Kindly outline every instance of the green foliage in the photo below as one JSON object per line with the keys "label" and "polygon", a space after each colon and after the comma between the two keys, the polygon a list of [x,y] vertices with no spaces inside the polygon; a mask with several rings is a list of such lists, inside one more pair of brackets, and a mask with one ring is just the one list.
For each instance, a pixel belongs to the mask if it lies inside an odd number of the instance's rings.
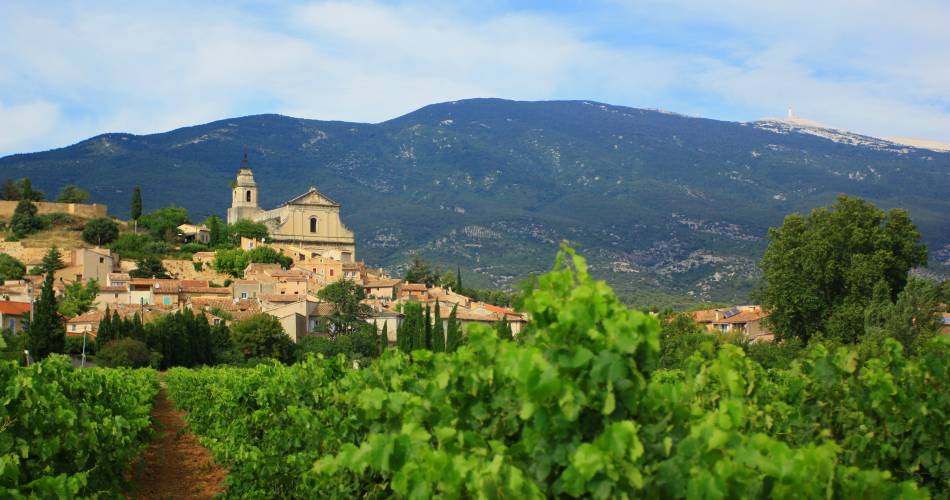
{"label": "green foliage", "polygon": [[43,228],[56,227],[66,227],[70,229],[82,229],[84,226],[84,221],[66,213],[59,212],[47,213],[49,214],[38,215]]}
{"label": "green foliage", "polygon": [[27,332],[27,346],[33,358],[39,360],[55,353],[63,353],[65,344],[65,330],[62,320],[57,311],[57,303],[54,295],[53,284],[53,273],[47,273],[41,291],[39,299],[35,301],[33,308],[33,319],[28,323]]}
{"label": "green foliage", "polygon": [[97,364],[106,367],[118,367],[141,368],[150,366],[151,358],[151,353],[144,342],[130,338],[122,338],[106,343],[99,348],[96,357]]}
{"label": "green foliage", "polygon": [[100,246],[112,243],[119,236],[119,228],[117,223],[111,219],[107,218],[97,218],[87,221],[82,233],[82,237],[86,242]]}
{"label": "green foliage", "polygon": [[124,259],[140,259],[146,257],[160,257],[173,251],[173,248],[166,242],[157,240],[146,234],[123,233],[108,247],[112,250],[116,252]]}
{"label": "green foliage", "polygon": [[458,321],[457,316],[457,305],[454,305],[446,324],[446,342],[445,351],[450,353],[456,351],[463,342],[461,325]]}
{"label": "green foliage", "polygon": [[178,366],[188,367],[212,364],[218,361],[216,354],[223,343],[219,337],[219,332],[214,332],[204,313],[195,314],[189,309],[184,309],[173,314],[168,314],[142,327],[133,323],[126,322],[123,326],[116,327],[117,320],[115,316],[112,322],[118,338],[129,337],[135,338],[135,331],[144,331],[145,340],[150,350],[159,354],[158,366],[162,369]]}
{"label": "green foliage", "polygon": [[241,219],[227,226],[226,230],[228,237],[234,245],[239,244],[242,237],[258,240],[263,240],[269,235],[265,224],[255,222],[245,219]]}
{"label": "green foliage", "polygon": [[20,200],[22,191],[18,184],[15,180],[7,178],[0,189],[0,199],[8,201],[16,201]]}
{"label": "green foliage", "polygon": [[[946,410],[950,404],[947,370],[950,340],[933,339],[919,360],[905,358],[898,343],[888,339],[882,357],[862,361],[847,347],[832,352],[818,345],[787,370],[766,370],[745,356],[738,346],[724,345],[710,356],[691,356],[681,370],[658,370],[661,337],[658,319],[624,307],[606,285],[589,277],[584,260],[565,249],[551,274],[540,277],[524,298],[524,309],[533,318],[518,342],[502,342],[491,328],[471,326],[467,343],[452,353],[389,350],[365,369],[354,369],[344,356],[326,360],[310,358],[293,366],[265,365],[250,369],[171,370],[166,379],[170,396],[187,413],[190,426],[228,467],[230,497],[330,498],[405,497],[500,498],[588,497],[593,498],[744,498],[749,497],[926,498],[918,484],[946,493],[950,460]],[[407,304],[413,318],[421,318],[421,306]]]}
{"label": "green foliage", "polygon": [[273,263],[280,264],[285,270],[292,266],[293,262],[292,258],[279,253],[270,247],[258,247],[248,251],[245,251],[239,248],[230,248],[220,249],[215,252],[215,258],[213,262],[214,269],[218,272],[225,273],[235,277],[242,277],[247,266],[251,263]]}
{"label": "green foliage", "polygon": [[411,283],[422,283],[429,287],[438,284],[440,281],[439,270],[433,267],[431,263],[422,259],[418,256],[414,256],[404,276],[405,281]]}
{"label": "green foliage", "polygon": [[427,349],[427,345],[425,319],[421,303],[411,301],[403,304],[403,308],[402,312],[404,317],[397,330],[396,337],[396,347],[405,353],[410,353],[415,350],[423,349]]}
{"label": "green foliage", "polygon": [[204,224],[209,228],[209,243],[211,247],[214,247],[225,243],[227,236],[227,226],[221,218],[215,215],[211,215],[206,219]]}
{"label": "green foliage", "polygon": [[298,360],[305,360],[309,354],[321,355],[329,359],[341,354],[352,360],[356,360],[362,364],[366,364],[372,359],[379,355],[378,341],[374,327],[365,322],[360,328],[349,334],[332,337],[321,335],[315,335],[302,338],[296,346],[296,356]]}
{"label": "green foliage", "polygon": [[169,276],[160,259],[154,256],[145,256],[136,260],[136,268],[129,272],[130,277],[137,278],[154,278],[167,279]]}
{"label": "green foliage", "polygon": [[920,278],[912,277],[898,296],[894,304],[889,310],[884,326],[885,331],[892,337],[900,342],[906,351],[913,354],[919,351],[929,338],[939,333],[942,326],[942,311],[944,306],[940,301],[940,291],[934,282]]}
{"label": "green foliage", "polygon": [[230,330],[231,341],[235,348],[246,358],[270,358],[282,361],[291,361],[293,354],[293,343],[284,331],[282,326],[276,318],[266,313],[260,313],[232,324]]}
{"label": "green foliage", "polygon": [[15,258],[5,253],[0,253],[0,282],[7,280],[18,280],[22,278],[26,272],[26,268],[24,264]]}
{"label": "green foliage", "polygon": [[128,370],[74,369],[66,356],[54,356],[26,368],[7,361],[0,361],[0,430],[0,462],[3,472],[0,476],[0,489],[4,498],[94,498],[121,497],[131,465],[145,448],[151,436],[150,413],[153,399],[158,391],[158,376],[153,370]]}
{"label": "green foliage", "polygon": [[56,246],[52,246],[44,256],[40,264],[37,268],[40,274],[50,274],[66,267],[62,260],[62,256],[61,253]]}
{"label": "green foliage", "polygon": [[138,220],[138,225],[147,229],[152,237],[157,240],[174,241],[177,236],[177,226],[191,222],[186,209],[174,206],[162,208],[142,216]]}
{"label": "green foliage", "polygon": [[58,306],[58,310],[61,315],[68,317],[74,317],[82,314],[90,310],[95,307],[95,302],[99,289],[99,285],[96,279],[91,279],[85,284],[78,282],[69,283],[65,285],[63,294]]}
{"label": "green foliage", "polygon": [[139,186],[135,186],[133,190],[132,198],[130,206],[130,215],[132,220],[137,221],[141,218],[142,214],[142,201],[141,190]]}
{"label": "green foliage", "polygon": [[73,185],[66,185],[60,191],[55,201],[62,203],[85,203],[89,198],[89,193],[77,186]]}
{"label": "green foliage", "polygon": [[332,339],[342,335],[348,335],[365,328],[367,324],[365,320],[370,317],[372,310],[369,305],[362,303],[365,297],[365,292],[362,286],[354,281],[342,279],[330,284],[319,290],[317,294],[318,298],[333,305],[333,311],[322,317],[320,327],[321,331],[327,333]]}
{"label": "green foliage", "polygon": [[21,199],[17,204],[10,222],[10,230],[15,237],[22,238],[38,231],[43,228],[43,222],[37,215],[37,208],[29,199]]}
{"label": "green foliage", "polygon": [[446,352],[446,342],[445,331],[441,314],[440,304],[437,300],[434,310],[434,323],[432,328],[430,349],[434,352]]}
{"label": "green foliage", "polygon": [[786,217],[783,226],[769,230],[769,243],[760,265],[763,271],[764,287],[756,294],[762,305],[771,312],[769,320],[779,338],[798,338],[806,342],[820,331],[843,342],[856,343],[863,334],[864,312],[876,284],[884,280],[893,295],[903,289],[910,269],[927,262],[926,248],[919,242],[920,235],[905,210],[893,209],[886,214],[870,203],[860,199],[841,196],[830,209],[815,209],[807,216],[793,214]]}

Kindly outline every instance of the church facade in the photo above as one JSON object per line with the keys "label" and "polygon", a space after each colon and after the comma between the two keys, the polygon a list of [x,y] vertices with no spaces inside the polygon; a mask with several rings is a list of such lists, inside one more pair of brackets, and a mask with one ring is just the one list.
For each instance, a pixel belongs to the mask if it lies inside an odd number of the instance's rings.
{"label": "church facade", "polygon": [[258,189],[245,154],[236,179],[232,186],[232,203],[227,214],[227,221],[230,225],[241,219],[262,223],[267,227],[271,241],[290,244],[315,251],[323,256],[346,262],[352,262],[356,259],[354,234],[342,222],[340,216],[340,205],[321,193],[311,186],[308,191],[295,197],[279,207],[271,210],[262,210],[258,203]]}

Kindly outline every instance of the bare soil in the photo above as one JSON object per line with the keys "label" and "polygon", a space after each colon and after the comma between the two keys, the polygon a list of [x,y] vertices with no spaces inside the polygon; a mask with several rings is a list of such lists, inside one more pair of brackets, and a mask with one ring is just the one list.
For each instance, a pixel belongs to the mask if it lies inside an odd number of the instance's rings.
{"label": "bare soil", "polygon": [[188,430],[183,417],[185,413],[174,408],[173,404],[167,399],[166,391],[163,387],[156,397],[152,412],[153,423],[156,431],[156,436],[143,456],[134,473],[137,477],[133,482],[133,491],[129,492],[129,498],[146,499],[210,499],[225,491],[224,481],[227,471],[215,463],[209,450],[200,445],[197,440]]}

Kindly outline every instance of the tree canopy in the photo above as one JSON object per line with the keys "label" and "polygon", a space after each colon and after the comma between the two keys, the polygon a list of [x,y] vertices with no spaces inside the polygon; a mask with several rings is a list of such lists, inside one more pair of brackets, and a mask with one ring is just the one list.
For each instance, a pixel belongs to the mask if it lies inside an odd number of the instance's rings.
{"label": "tree canopy", "polygon": [[83,239],[90,244],[94,244],[99,246],[108,244],[114,241],[119,236],[119,228],[117,223],[111,219],[107,218],[95,218],[86,222],[82,235]]}
{"label": "tree canopy", "polygon": [[247,358],[272,358],[288,362],[293,357],[293,342],[286,334],[277,318],[265,313],[260,313],[243,320],[235,322],[231,327],[231,340],[236,349]]}
{"label": "tree canopy", "polygon": [[5,253],[0,253],[0,282],[7,280],[18,280],[22,278],[26,272],[26,267],[21,261]]}
{"label": "tree canopy", "polygon": [[429,287],[439,283],[441,279],[439,272],[431,263],[418,256],[414,256],[404,276],[404,280],[410,283],[422,283]]}
{"label": "tree canopy", "polygon": [[264,240],[268,235],[267,227],[264,224],[255,222],[245,219],[241,219],[227,226],[227,234],[234,244],[239,244],[242,237],[258,240]]}
{"label": "tree canopy", "polygon": [[927,263],[926,247],[920,242],[920,234],[905,210],[893,209],[886,213],[865,200],[841,195],[832,207],[815,209],[809,215],[793,214],[786,217],[782,227],[769,229],[769,243],[761,262],[764,283],[754,295],[770,313],[769,320],[778,338],[798,338],[805,342],[820,333],[844,342],[856,342],[864,332],[864,313],[876,284],[881,281],[885,282],[893,299],[905,287],[909,269]]}
{"label": "tree canopy", "polygon": [[170,240],[177,237],[177,226],[191,222],[186,209],[181,207],[170,206],[153,211],[140,217],[138,221],[139,225],[147,229],[154,238],[161,240]]}
{"label": "tree canopy", "polygon": [[67,284],[64,289],[63,295],[58,306],[59,313],[67,317],[72,317],[80,315],[90,310],[94,307],[98,292],[100,288],[96,279],[90,279],[87,283],[75,282]]}
{"label": "tree canopy", "polygon": [[65,203],[85,203],[89,198],[89,193],[78,186],[72,185],[66,185],[61,190],[56,198],[56,202]]}
{"label": "tree canopy", "polygon": [[362,328],[367,324],[365,320],[371,316],[371,308],[361,301],[366,297],[362,285],[350,280],[340,280],[323,287],[318,293],[319,298],[333,305],[333,311],[322,318],[324,328],[331,337],[350,334]]}

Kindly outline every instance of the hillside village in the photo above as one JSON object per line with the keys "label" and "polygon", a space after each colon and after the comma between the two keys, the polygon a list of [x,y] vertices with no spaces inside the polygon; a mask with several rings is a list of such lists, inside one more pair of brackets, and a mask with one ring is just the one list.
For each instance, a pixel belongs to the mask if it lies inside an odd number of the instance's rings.
{"label": "hillside village", "polygon": [[[185,310],[204,314],[213,325],[230,324],[263,312],[277,319],[288,337],[295,342],[319,333],[320,320],[333,312],[333,306],[317,297],[320,290],[333,283],[348,279],[362,287],[369,313],[364,320],[387,334],[388,343],[395,344],[397,331],[403,319],[402,308],[408,302],[419,303],[423,309],[441,307],[443,323],[453,309],[460,327],[475,323],[492,326],[504,321],[516,336],[528,319],[510,307],[502,307],[468,297],[446,285],[407,282],[357,260],[353,233],[340,221],[340,205],[313,188],[272,210],[264,210],[257,205],[258,191],[246,154],[232,187],[232,205],[228,210],[228,224],[249,221],[267,226],[267,238],[240,237],[239,248],[246,253],[266,247],[284,258],[282,263],[250,262],[235,275],[216,270],[216,257],[222,253],[210,250],[213,229],[204,224],[182,223],[175,228],[175,249],[200,249],[161,260],[166,277],[136,277],[139,261],[122,255],[122,251],[60,238],[60,268],[54,271],[55,295],[62,297],[68,285],[96,283],[95,297],[92,309],[64,319],[66,337],[94,339],[106,314],[127,318],[137,316],[145,323]],[[0,320],[5,328],[15,333],[22,332],[45,279],[40,273],[4,282],[0,290]],[[0,241],[0,250],[32,270],[42,265],[52,247],[42,242]],[[106,216],[106,206],[77,203],[36,202],[38,214],[68,214],[82,221]],[[1,202],[0,215],[9,219],[16,202]],[[130,224],[124,231],[143,231]]]}

